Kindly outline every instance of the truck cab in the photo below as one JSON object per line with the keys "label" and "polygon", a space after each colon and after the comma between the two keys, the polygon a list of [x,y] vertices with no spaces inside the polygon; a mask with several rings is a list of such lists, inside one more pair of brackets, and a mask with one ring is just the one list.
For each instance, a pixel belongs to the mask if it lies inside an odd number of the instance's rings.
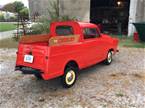
{"label": "truck cab", "polygon": [[117,52],[118,39],[114,38],[111,37],[105,34],[101,34],[99,29],[96,24],[82,22],[70,21],[67,21],[63,22],[55,22],[51,23],[50,28],[50,33],[48,34],[43,35],[23,36],[20,41],[19,43],[17,55],[16,66],[16,70],[19,70],[23,72],[21,73],[28,74],[34,74],[37,78],[41,78],[45,80],[47,80],[61,76],[61,81],[63,86],[68,88],[72,86],[75,82],[76,81],[79,70],[83,69],[100,62],[104,61],[104,63],[108,65],[111,64],[112,60],[112,56]]}

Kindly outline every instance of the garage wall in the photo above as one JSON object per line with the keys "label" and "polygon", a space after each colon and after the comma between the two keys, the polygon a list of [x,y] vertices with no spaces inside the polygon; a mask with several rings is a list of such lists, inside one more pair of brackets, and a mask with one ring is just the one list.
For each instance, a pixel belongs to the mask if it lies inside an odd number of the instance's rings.
{"label": "garage wall", "polygon": [[90,0],[60,0],[60,14],[63,15],[68,15],[72,17],[75,17],[81,21],[84,21],[89,22],[90,20]]}
{"label": "garage wall", "polygon": [[90,20],[90,0],[29,0],[30,16],[31,19],[33,15],[34,16],[35,13],[37,13],[41,16],[42,15],[48,15],[48,11],[46,10],[50,9],[50,2],[59,2],[60,11],[60,15],[68,15],[72,17],[75,17],[81,21],[85,21],[89,22]]}
{"label": "garage wall", "polygon": [[50,7],[50,2],[54,2],[52,1],[56,2],[58,0],[29,0],[29,5],[30,13],[30,17],[31,19],[34,15],[34,14],[38,13],[40,16],[44,15],[48,15],[48,10]]}

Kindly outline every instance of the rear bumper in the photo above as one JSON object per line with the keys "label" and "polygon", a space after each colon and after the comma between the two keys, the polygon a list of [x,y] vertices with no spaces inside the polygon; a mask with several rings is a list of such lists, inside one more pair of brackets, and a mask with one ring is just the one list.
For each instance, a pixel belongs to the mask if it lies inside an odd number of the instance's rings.
{"label": "rear bumper", "polygon": [[23,74],[27,75],[25,74],[32,75],[38,75],[42,76],[43,80],[47,80],[55,78],[61,76],[61,71],[60,73],[56,73],[56,74],[52,72],[50,73],[49,71],[49,74],[44,71],[44,72],[38,69],[36,69],[26,66],[24,66],[20,65],[22,66],[18,65],[20,66],[15,66],[15,71],[17,71],[18,70],[22,72],[22,74]]}
{"label": "rear bumper", "polygon": [[38,69],[34,69],[30,67],[20,66],[16,66],[15,69],[15,71],[19,70],[20,71],[24,74],[43,74],[45,72],[42,72],[42,71]]}

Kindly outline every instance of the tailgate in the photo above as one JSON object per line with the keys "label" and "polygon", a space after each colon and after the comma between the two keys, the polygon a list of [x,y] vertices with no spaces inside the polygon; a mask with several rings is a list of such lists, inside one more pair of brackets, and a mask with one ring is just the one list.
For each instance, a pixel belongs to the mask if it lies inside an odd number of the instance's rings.
{"label": "tailgate", "polygon": [[36,69],[38,69],[42,71],[45,71],[45,69],[47,65],[46,66],[47,62],[46,58],[48,55],[48,46],[31,44],[20,44],[18,49],[17,58],[16,65],[19,66],[23,66],[30,67]]}

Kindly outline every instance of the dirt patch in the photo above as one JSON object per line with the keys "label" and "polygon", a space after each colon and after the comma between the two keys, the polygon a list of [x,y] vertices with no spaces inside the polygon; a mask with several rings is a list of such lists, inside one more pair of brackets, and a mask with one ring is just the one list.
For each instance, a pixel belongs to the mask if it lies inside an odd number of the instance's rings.
{"label": "dirt patch", "polygon": [[131,74],[135,77],[141,79],[145,79],[145,74],[141,74],[135,73],[137,74]]}

